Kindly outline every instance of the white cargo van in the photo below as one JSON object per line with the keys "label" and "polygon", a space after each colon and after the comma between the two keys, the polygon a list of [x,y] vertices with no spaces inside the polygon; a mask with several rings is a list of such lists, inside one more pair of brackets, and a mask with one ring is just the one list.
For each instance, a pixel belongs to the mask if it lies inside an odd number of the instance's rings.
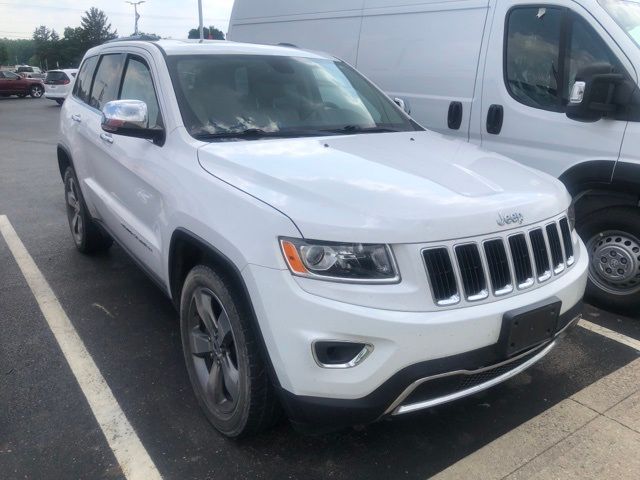
{"label": "white cargo van", "polygon": [[411,108],[411,115],[427,128],[473,142],[561,178],[574,197],[578,229],[587,244],[591,260],[588,296],[596,303],[616,310],[637,311],[640,306],[640,103],[637,73],[640,69],[640,2],[615,0],[551,0],[542,2],[519,0],[324,0],[320,2],[289,0],[236,0],[228,36],[236,41],[292,44],[301,48],[327,51],[357,67],[400,103]]}

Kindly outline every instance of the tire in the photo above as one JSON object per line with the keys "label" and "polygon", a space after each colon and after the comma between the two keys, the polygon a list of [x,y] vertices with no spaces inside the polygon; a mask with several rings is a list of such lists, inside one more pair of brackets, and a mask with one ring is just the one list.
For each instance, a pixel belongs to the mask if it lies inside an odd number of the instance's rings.
{"label": "tire", "polygon": [[56,103],[61,106],[62,104],[63,106],[64,100],[64,99],[55,99]]}
{"label": "tire", "polygon": [[617,313],[637,315],[640,305],[640,208],[624,206],[604,209],[591,213],[577,226],[578,232],[586,244],[589,255],[589,278],[585,295],[586,299],[595,305]]}
{"label": "tire", "polygon": [[222,434],[232,439],[255,434],[273,426],[280,417],[280,409],[252,323],[250,310],[231,282],[206,265],[198,265],[191,270],[186,279],[182,291],[180,307],[181,336],[187,371],[198,402],[210,423]]}
{"label": "tire", "polygon": [[67,167],[64,177],[65,193],[65,198],[68,220],[72,236],[77,249],[81,252],[87,254],[96,253],[108,250],[114,241],[93,221],[89,213],[82,195],[76,175],[72,167]]}
{"label": "tire", "polygon": [[16,95],[20,98],[24,98],[28,95],[25,93],[21,93]]}
{"label": "tire", "polygon": [[30,96],[37,99],[42,97],[44,93],[44,87],[40,85],[34,85],[30,87],[29,92]]}

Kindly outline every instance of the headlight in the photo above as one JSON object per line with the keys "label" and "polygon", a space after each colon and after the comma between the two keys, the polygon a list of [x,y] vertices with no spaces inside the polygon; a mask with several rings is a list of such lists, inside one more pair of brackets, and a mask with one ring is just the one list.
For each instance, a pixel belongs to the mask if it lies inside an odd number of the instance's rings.
{"label": "headlight", "polygon": [[567,212],[567,216],[569,228],[570,233],[574,230],[575,226],[575,209],[573,201],[568,208]]}
{"label": "headlight", "polygon": [[283,253],[288,266],[292,273],[299,276],[336,281],[356,283],[394,283],[400,280],[399,275],[391,250],[388,245],[380,244],[361,244],[329,242],[286,238],[281,238],[280,242]]}

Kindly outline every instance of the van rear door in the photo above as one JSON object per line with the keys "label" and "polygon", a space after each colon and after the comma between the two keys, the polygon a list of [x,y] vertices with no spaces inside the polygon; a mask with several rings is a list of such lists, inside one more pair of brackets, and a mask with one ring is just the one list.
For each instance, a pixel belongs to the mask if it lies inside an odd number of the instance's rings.
{"label": "van rear door", "polygon": [[494,3],[496,8],[489,39],[482,89],[481,116],[474,126],[480,133],[483,147],[504,154],[525,164],[557,176],[580,162],[596,161],[603,178],[610,177],[618,157],[627,121],[604,118],[592,124],[569,119],[564,112],[577,71],[587,65],[598,62],[607,62],[635,77],[635,73],[629,61],[611,38],[589,12],[571,0],[558,0],[552,3],[537,4],[524,0],[509,0]]}

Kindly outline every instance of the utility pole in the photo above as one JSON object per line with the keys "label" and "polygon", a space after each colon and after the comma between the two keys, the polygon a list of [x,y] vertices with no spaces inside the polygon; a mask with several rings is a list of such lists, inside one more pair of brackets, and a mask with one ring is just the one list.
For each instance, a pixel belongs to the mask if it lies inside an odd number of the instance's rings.
{"label": "utility pole", "polygon": [[137,6],[143,3],[147,0],[140,0],[136,2],[128,1],[124,2],[134,6],[135,20],[135,26],[134,35],[138,36],[138,21],[140,17],[140,16],[137,11]]}
{"label": "utility pole", "polygon": [[199,33],[200,43],[202,43],[204,38],[203,27],[203,19],[202,4],[202,0],[198,0],[199,20]]}

